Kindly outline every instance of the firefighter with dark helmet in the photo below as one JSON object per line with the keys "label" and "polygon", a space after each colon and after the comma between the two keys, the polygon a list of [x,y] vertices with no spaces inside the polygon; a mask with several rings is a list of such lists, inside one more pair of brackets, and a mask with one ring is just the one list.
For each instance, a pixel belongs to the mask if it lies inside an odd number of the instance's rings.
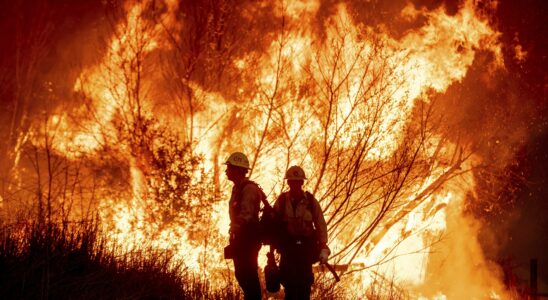
{"label": "firefighter with dark helmet", "polygon": [[275,202],[274,209],[277,216],[283,223],[283,228],[277,249],[281,255],[280,266],[280,273],[281,281],[285,291],[285,299],[310,299],[311,286],[314,281],[312,266],[315,262],[326,263],[330,253],[327,243],[327,226],[319,203],[311,193],[303,190],[303,185],[306,178],[303,168],[296,166],[292,166],[286,171],[285,178],[289,187],[289,191],[282,193]]}
{"label": "firefighter with dark helmet", "polygon": [[249,169],[249,162],[247,157],[241,152],[233,152],[226,161],[226,174],[229,180],[233,182],[233,186],[229,203],[230,229],[229,233],[230,237],[230,244],[225,249],[225,258],[233,260],[234,264],[235,276],[239,284],[243,291],[245,300],[261,299],[261,288],[258,273],[258,266],[257,262],[258,254],[261,244],[258,234],[256,230],[258,222],[262,191],[258,185],[248,179],[246,175]]}

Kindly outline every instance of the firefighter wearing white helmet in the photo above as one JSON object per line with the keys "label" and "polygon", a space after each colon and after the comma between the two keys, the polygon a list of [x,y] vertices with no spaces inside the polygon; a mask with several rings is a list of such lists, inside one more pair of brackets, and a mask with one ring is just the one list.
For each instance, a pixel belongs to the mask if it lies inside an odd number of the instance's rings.
{"label": "firefighter wearing white helmet", "polygon": [[303,180],[307,179],[305,175],[304,171],[301,167],[297,166],[291,166],[286,172],[284,179],[289,180]]}
{"label": "firefighter wearing white helmet", "polygon": [[327,246],[327,226],[320,205],[313,195],[302,188],[306,177],[304,170],[298,166],[291,166],[287,171],[284,178],[288,182],[289,190],[281,194],[275,203],[274,208],[276,214],[283,222],[284,226],[277,249],[281,255],[280,268],[281,282],[285,290],[285,299],[310,299],[311,286],[314,281],[312,266],[315,262],[326,263],[330,252]]}
{"label": "firefighter wearing white helmet", "polygon": [[249,161],[246,155],[240,152],[235,152],[230,155],[225,163],[226,165],[230,165],[248,170],[250,169],[249,166]]}
{"label": "firefighter wearing white helmet", "polygon": [[234,183],[229,204],[230,228],[229,234],[230,238],[230,242],[229,246],[225,247],[225,258],[233,260],[234,264],[235,276],[243,292],[245,300],[261,299],[261,288],[257,270],[258,268],[257,260],[259,250],[261,246],[258,235],[256,231],[259,218],[259,211],[261,199],[264,194],[255,182],[249,180],[246,175],[249,169],[249,161],[245,154],[238,152],[234,152],[228,158],[225,163],[226,167],[226,174],[228,179]]}

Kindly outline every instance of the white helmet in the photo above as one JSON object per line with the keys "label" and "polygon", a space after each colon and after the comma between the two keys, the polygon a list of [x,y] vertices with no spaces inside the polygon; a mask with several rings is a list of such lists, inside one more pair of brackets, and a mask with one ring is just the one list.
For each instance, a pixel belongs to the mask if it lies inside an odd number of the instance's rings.
{"label": "white helmet", "polygon": [[244,154],[240,152],[233,152],[229,157],[225,163],[226,165],[230,165],[247,169],[250,169],[249,165],[249,161],[245,154]]}
{"label": "white helmet", "polygon": [[303,180],[307,179],[305,175],[304,171],[301,167],[297,166],[291,166],[286,172],[284,179],[291,180]]}

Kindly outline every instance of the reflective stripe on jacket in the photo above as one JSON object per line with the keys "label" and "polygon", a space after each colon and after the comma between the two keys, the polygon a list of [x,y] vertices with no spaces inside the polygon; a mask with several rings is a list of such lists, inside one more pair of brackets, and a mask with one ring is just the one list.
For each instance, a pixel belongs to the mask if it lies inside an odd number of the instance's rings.
{"label": "reflective stripe on jacket", "polygon": [[230,228],[233,233],[237,233],[242,228],[249,224],[256,224],[259,219],[259,212],[262,193],[259,187],[252,181],[247,180],[239,184],[233,186],[231,196],[229,203]]}
{"label": "reflective stripe on jacket", "polygon": [[289,192],[283,192],[278,198],[274,205],[274,209],[276,213],[287,225],[288,234],[294,237],[310,237],[316,233],[320,243],[324,245],[327,244],[327,226],[320,205],[313,195],[307,192],[303,192],[303,196],[298,199],[293,199]]}

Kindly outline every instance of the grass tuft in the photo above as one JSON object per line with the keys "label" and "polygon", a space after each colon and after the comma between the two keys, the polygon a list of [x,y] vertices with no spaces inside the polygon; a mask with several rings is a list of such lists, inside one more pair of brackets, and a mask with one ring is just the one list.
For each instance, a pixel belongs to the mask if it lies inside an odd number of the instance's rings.
{"label": "grass tuft", "polygon": [[168,251],[146,250],[115,255],[107,247],[106,240],[102,238],[95,221],[66,224],[23,224],[6,226],[0,230],[0,299],[237,299],[241,296],[238,288],[231,285],[221,289],[214,288],[207,282],[198,279],[176,262]]}

